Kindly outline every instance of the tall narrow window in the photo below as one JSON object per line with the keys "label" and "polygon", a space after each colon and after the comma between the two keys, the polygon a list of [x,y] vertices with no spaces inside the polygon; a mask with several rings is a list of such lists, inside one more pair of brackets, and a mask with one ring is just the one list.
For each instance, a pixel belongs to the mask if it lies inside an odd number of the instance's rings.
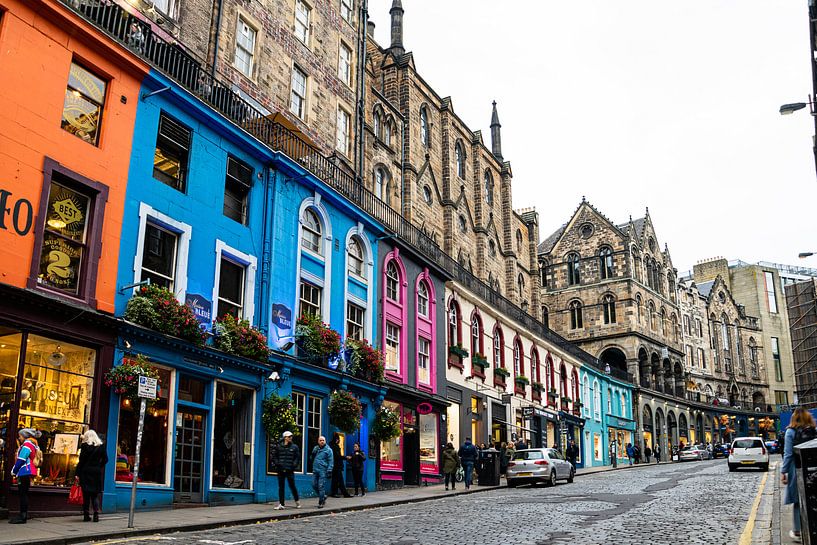
{"label": "tall narrow window", "polygon": [[173,292],[176,270],[176,262],[178,235],[156,225],[148,223],[145,230],[145,237],[143,251],[141,280],[150,280],[152,284],[156,284]]}
{"label": "tall narrow window", "polygon": [[699,365],[703,370],[707,370],[707,366],[704,349],[702,348],[697,348],[697,352]]}
{"label": "tall narrow window", "polygon": [[581,329],[583,328],[583,317],[582,306],[581,302],[577,301],[572,301],[569,305],[570,321],[570,325],[572,330]]}
{"label": "tall narrow window", "polygon": [[379,199],[383,200],[387,200],[388,190],[388,176],[385,170],[381,167],[377,167],[375,170],[375,194]]}
{"label": "tall narrow window", "polygon": [[336,149],[342,153],[348,156],[350,155],[350,139],[351,119],[351,115],[342,108],[338,108],[337,113],[336,142]]}
{"label": "tall narrow window", "polygon": [[384,125],[383,136],[383,140],[386,146],[391,146],[391,139],[393,131],[393,126],[391,121],[387,120]]}
{"label": "tall narrow window", "polygon": [[248,198],[252,183],[253,169],[246,164],[232,157],[228,157],[225,183],[225,187],[223,211],[224,215],[244,225],[247,225],[247,206]]}
{"label": "tall narrow window", "polygon": [[615,300],[614,295],[608,294],[604,296],[602,304],[603,308],[604,322],[606,324],[616,324],[616,317]]}
{"label": "tall narrow window", "polygon": [[[448,344],[450,348],[461,343],[461,336],[458,304],[452,300],[449,307],[448,318]],[[474,355],[473,351],[470,355]]]}
{"label": "tall narrow window", "polygon": [[393,324],[387,322],[386,327],[385,358],[385,370],[400,374],[400,328]]}
{"label": "tall narrow window", "polygon": [[683,332],[686,336],[690,334],[690,318],[689,316],[685,314],[682,318],[683,324]]}
{"label": "tall narrow window", "polygon": [[379,111],[375,111],[373,114],[373,127],[376,138],[383,139],[383,126],[382,117]]}
{"label": "tall narrow window", "polygon": [[520,299],[524,301],[526,295],[525,282],[524,276],[519,272],[517,280],[517,285],[518,295]]}
{"label": "tall narrow window", "polygon": [[251,78],[253,75],[255,44],[256,46],[257,33],[256,29],[251,26],[241,17],[239,16],[236,37],[235,54],[234,65],[245,75]]}
{"label": "tall narrow window", "polygon": [[339,79],[348,86],[351,86],[352,66],[352,49],[341,41],[339,49],[338,74]]}
{"label": "tall narrow window", "polygon": [[613,253],[611,248],[607,247],[602,247],[599,253],[599,262],[600,276],[601,280],[613,278]]}
{"label": "tall narrow window", "polygon": [[484,177],[484,188],[486,201],[488,205],[493,205],[494,199],[494,184],[493,177],[490,171],[486,171]]}
{"label": "tall narrow window", "polygon": [[301,119],[305,119],[306,114],[307,92],[307,74],[297,66],[293,66],[291,81],[291,89],[290,112]]}
{"label": "tall narrow window", "polygon": [[776,289],[774,280],[774,276],[772,272],[765,271],[764,274],[765,288],[766,292],[768,309],[770,313],[778,313],[778,309],[776,297]]}
{"label": "tall narrow window", "polygon": [[548,266],[546,261],[540,261],[539,264],[540,278],[541,288],[548,288]]}
{"label": "tall narrow window", "polygon": [[348,271],[356,276],[360,278],[365,278],[364,255],[362,244],[356,237],[351,237],[348,247]]}
{"label": "tall narrow window", "polygon": [[420,110],[420,134],[421,142],[425,148],[430,147],[430,136],[428,112],[424,106]]}
{"label": "tall narrow window", "polygon": [[418,382],[424,384],[431,384],[430,363],[430,340],[420,337],[418,340],[418,353],[417,357],[418,373]]}
{"label": "tall narrow window", "polygon": [[217,303],[216,316],[219,317],[229,314],[236,318],[241,319],[243,316],[243,307],[245,272],[245,267],[242,266],[222,257],[220,264],[218,299]]}
{"label": "tall narrow window", "polygon": [[572,286],[575,285],[579,285],[581,281],[580,274],[580,260],[579,255],[575,253],[572,253],[567,256],[566,263],[567,261],[567,267],[568,285]]}
{"label": "tall narrow window", "polygon": [[417,311],[419,315],[424,317],[428,317],[429,313],[429,293],[428,288],[425,282],[420,282],[418,286],[417,297]]}
{"label": "tall narrow window", "polygon": [[546,329],[550,329],[549,326],[549,310],[547,306],[543,306],[542,309],[542,322],[544,326]]}
{"label": "tall narrow window", "polygon": [[523,355],[521,342],[518,341],[514,343],[514,375],[515,377],[524,375]]}
{"label": "tall narrow window", "polygon": [[308,46],[309,45],[310,27],[311,8],[302,0],[295,0],[295,17],[294,32],[296,37],[302,42]]}
{"label": "tall narrow window", "polygon": [[502,337],[501,330],[497,329],[494,334],[493,342],[494,360],[494,364],[495,368],[504,368],[503,345],[503,341]]}
{"label": "tall narrow window", "polygon": [[309,315],[321,317],[321,301],[322,289],[305,281],[301,281],[300,292],[300,301],[299,314],[303,316]]}
{"label": "tall narrow window", "polygon": [[322,246],[321,242],[322,236],[322,228],[321,223],[314,211],[310,209],[306,209],[303,214],[302,219],[302,230],[301,247],[322,255]]}
{"label": "tall narrow window", "polygon": [[93,145],[97,145],[99,141],[100,127],[104,107],[106,92],[106,82],[78,64],[72,63],[70,68],[68,83],[65,94],[61,125],[63,129]]}
{"label": "tall narrow window", "polygon": [[473,356],[482,352],[482,326],[479,317],[475,314],[472,319],[471,326],[471,355]]}
{"label": "tall narrow window", "polygon": [[161,182],[182,192],[186,192],[186,177],[189,155],[191,136],[191,131],[162,113],[160,119],[154,158],[153,177]]}
{"label": "tall narrow window", "polygon": [[776,337],[771,337],[771,349],[772,355],[775,371],[775,377],[777,382],[783,382],[783,374],[781,362],[781,357],[779,343],[779,339]]}
{"label": "tall narrow window", "polygon": [[400,302],[400,292],[399,288],[400,280],[400,275],[396,264],[392,260],[387,264],[386,293],[387,298],[396,302]]}
{"label": "tall narrow window", "polygon": [[364,329],[365,310],[361,307],[350,302],[347,305],[347,322],[346,335],[348,339],[362,340],[364,337]]}
{"label": "tall narrow window", "polygon": [[340,10],[342,18],[346,21],[350,23],[352,22],[353,10],[353,0],[340,0]]}
{"label": "tall narrow window", "polygon": [[757,347],[756,342],[753,337],[750,337],[748,342],[749,346],[749,352],[751,373],[753,378],[758,378],[759,372],[758,360],[757,355]]}
{"label": "tall narrow window", "polygon": [[455,152],[456,170],[458,178],[465,179],[465,154],[461,143],[457,142],[455,146]]}

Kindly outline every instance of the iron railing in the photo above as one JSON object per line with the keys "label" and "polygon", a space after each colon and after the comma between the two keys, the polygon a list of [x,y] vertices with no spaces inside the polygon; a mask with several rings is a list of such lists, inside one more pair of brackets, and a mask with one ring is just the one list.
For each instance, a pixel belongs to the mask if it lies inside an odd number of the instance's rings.
{"label": "iron railing", "polygon": [[[429,236],[361,184],[352,174],[294,132],[275,122],[238,94],[229,86],[216,78],[198,61],[179,46],[154,33],[150,24],[110,0],[60,0],[64,5],[173,80],[272,150],[281,152],[300,164],[333,189],[380,223],[391,233],[502,314],[552,343],[581,361],[605,371],[605,367],[600,361],[552,331],[513,302],[498,293],[451,257]],[[609,369],[610,376],[632,382],[632,375],[621,369]]]}

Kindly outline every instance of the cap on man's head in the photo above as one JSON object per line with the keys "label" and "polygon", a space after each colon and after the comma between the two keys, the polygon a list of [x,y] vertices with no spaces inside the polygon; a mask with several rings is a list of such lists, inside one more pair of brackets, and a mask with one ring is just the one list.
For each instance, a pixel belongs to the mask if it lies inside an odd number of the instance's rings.
{"label": "cap on man's head", "polygon": [[284,431],[286,432],[283,432],[282,437],[284,438],[293,436],[292,432],[288,431]]}

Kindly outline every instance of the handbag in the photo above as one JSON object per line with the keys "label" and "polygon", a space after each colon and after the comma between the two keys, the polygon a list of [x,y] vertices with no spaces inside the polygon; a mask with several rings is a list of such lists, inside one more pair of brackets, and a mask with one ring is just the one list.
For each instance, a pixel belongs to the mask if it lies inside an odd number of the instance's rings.
{"label": "handbag", "polygon": [[73,505],[83,505],[83,495],[81,487],[76,483],[71,486],[68,498],[68,504]]}

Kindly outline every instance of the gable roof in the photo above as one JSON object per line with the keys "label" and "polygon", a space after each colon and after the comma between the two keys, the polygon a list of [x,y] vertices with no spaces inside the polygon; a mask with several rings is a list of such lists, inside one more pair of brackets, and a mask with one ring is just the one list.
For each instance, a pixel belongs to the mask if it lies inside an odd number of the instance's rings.
{"label": "gable roof", "polygon": [[568,224],[566,222],[558,229],[548,237],[544,241],[540,243],[537,249],[538,253],[550,253],[550,252],[561,237],[565,230]]}

